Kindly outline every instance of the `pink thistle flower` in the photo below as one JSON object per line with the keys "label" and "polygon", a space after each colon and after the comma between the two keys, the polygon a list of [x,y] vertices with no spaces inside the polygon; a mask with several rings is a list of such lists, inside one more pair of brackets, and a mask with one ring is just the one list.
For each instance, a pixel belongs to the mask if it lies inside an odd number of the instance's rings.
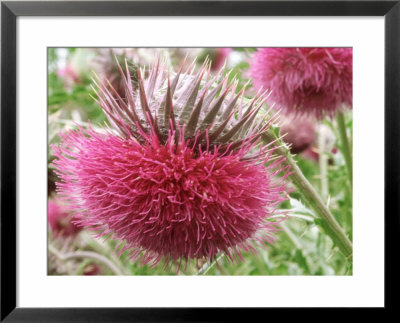
{"label": "pink thistle flower", "polygon": [[232,49],[230,48],[217,48],[215,51],[214,56],[212,60],[211,69],[213,71],[217,71],[221,68],[222,68],[226,61],[229,55],[232,51]]}
{"label": "pink thistle flower", "polygon": [[273,242],[279,216],[285,213],[277,209],[278,204],[285,200],[288,192],[288,169],[281,166],[282,158],[271,159],[273,150],[260,145],[260,136],[268,129],[270,122],[265,123],[265,117],[255,117],[265,101],[265,96],[259,96],[248,102],[243,97],[243,91],[235,93],[236,84],[229,84],[224,76],[209,77],[209,68],[206,62],[198,73],[176,74],[171,83],[164,69],[158,61],[147,74],[146,79],[142,78],[143,71],[138,70],[138,91],[133,91],[128,68],[125,76],[127,97],[125,101],[103,82],[98,85],[98,101],[108,116],[113,128],[103,132],[80,128],[61,135],[62,140],[59,147],[54,147],[57,159],[53,162],[61,181],[58,185],[58,191],[71,205],[77,223],[104,236],[119,240],[121,244],[120,253],[127,251],[130,257],[146,263],[156,264],[163,259],[165,264],[186,262],[190,259],[215,259],[218,253],[224,252],[230,260],[241,259],[241,251],[255,251],[255,245]]}
{"label": "pink thistle flower", "polygon": [[81,229],[75,225],[72,221],[72,217],[67,209],[60,201],[56,200],[48,200],[48,221],[53,235],[57,237],[60,236],[62,237],[75,236]]}
{"label": "pink thistle flower", "polygon": [[67,63],[66,66],[57,70],[57,76],[63,80],[65,88],[66,87],[70,87],[74,84],[80,83],[80,79],[77,73],[75,68],[69,63]]}
{"label": "pink thistle flower", "polygon": [[318,148],[314,146],[311,146],[304,150],[302,156],[316,163],[319,161],[319,155]]}
{"label": "pink thistle flower", "polygon": [[287,117],[281,118],[281,122],[280,133],[284,136],[283,141],[290,145],[290,150],[293,154],[297,154],[302,152],[309,148],[313,144],[315,140],[315,121],[303,116],[294,118],[292,117]]}
{"label": "pink thistle flower", "polygon": [[[338,152],[337,147],[335,147],[335,137],[333,133],[329,127],[322,123],[318,125],[315,129],[315,139],[313,143],[303,152],[303,156],[315,162],[318,162],[320,158],[321,148],[319,143],[322,139],[323,141],[324,153],[335,154]],[[328,159],[328,163],[331,164],[333,163],[333,159]]]}
{"label": "pink thistle flower", "polygon": [[254,81],[255,87],[273,90],[270,98],[271,102],[276,103],[278,107],[289,113],[312,115],[320,119],[325,115],[332,117],[343,105],[352,108],[352,48],[261,48],[255,52],[250,65],[250,73]]}

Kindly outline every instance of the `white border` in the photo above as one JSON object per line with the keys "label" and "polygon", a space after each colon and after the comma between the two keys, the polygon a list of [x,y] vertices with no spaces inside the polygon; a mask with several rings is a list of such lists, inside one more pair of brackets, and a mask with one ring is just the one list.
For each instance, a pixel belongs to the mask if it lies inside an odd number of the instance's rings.
{"label": "white border", "polygon": [[[383,161],[384,143],[384,18],[280,18],[276,17],[246,18],[227,17],[221,18],[58,18],[18,17],[18,24],[18,189],[18,307],[96,307],[199,306],[383,306],[383,237],[384,165]],[[54,277],[46,276],[46,148],[47,113],[46,108],[46,46],[109,46],[134,47],[147,46],[166,47],[238,46],[242,47],[267,46],[352,46],[354,50],[354,275],[350,277],[287,277],[281,276],[239,277]]]}

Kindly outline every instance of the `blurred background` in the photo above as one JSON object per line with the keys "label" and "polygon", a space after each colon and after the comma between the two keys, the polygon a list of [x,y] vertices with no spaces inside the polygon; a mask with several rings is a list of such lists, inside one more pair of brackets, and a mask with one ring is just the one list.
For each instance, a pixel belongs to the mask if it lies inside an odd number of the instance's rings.
{"label": "blurred background", "polygon": [[[290,196],[280,207],[293,210],[278,233],[276,243],[260,248],[256,254],[250,253],[243,254],[245,261],[238,263],[230,263],[223,255],[218,258],[218,262],[200,264],[188,263],[186,270],[164,269],[162,263],[154,267],[144,266],[119,256],[114,250],[116,242],[95,238],[93,234],[76,227],[71,221],[71,215],[66,212],[55,191],[56,176],[52,169],[53,152],[50,145],[58,143],[60,139],[58,134],[74,128],[79,124],[86,128],[89,121],[94,126],[107,123],[106,116],[91,97],[95,95],[91,87],[93,75],[106,76],[117,91],[122,85],[116,61],[123,62],[127,59],[131,66],[152,64],[158,55],[165,59],[175,72],[185,60],[189,64],[194,61],[198,68],[208,56],[211,61],[211,71],[225,70],[230,71],[229,78],[239,78],[239,89],[246,85],[246,96],[250,97],[255,94],[249,68],[255,48],[48,48],[48,217],[48,275],[194,275],[198,274],[213,275],[352,275],[352,266],[338,251],[327,236],[321,233],[312,210],[308,209],[295,191]],[[307,117],[290,117],[282,114],[280,125],[276,127],[288,145],[303,173],[326,202],[334,216],[350,238],[352,238],[352,191],[347,181],[344,157],[340,150],[338,127],[335,120],[327,118],[320,120]],[[345,115],[345,125],[350,138],[352,134],[352,114],[350,109]]]}

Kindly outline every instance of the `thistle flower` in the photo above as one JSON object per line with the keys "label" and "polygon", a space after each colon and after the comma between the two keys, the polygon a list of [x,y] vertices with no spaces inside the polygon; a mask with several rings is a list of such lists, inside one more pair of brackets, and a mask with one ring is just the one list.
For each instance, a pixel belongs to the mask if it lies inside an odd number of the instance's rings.
{"label": "thistle flower", "polygon": [[232,51],[232,49],[230,48],[217,48],[216,50],[215,48],[212,58],[211,70],[216,71],[223,67],[229,55]]}
{"label": "thistle flower", "polygon": [[286,199],[288,170],[281,165],[282,158],[271,159],[273,150],[259,145],[260,137],[269,127],[271,121],[257,115],[266,100],[264,93],[249,101],[243,98],[243,90],[236,93],[237,82],[229,83],[228,77],[221,74],[211,77],[207,61],[196,74],[191,67],[185,74],[181,70],[171,79],[159,61],[148,71],[138,69],[138,91],[133,90],[129,68],[124,75],[127,99],[120,98],[115,90],[105,81],[96,82],[97,101],[107,115],[112,127],[103,132],[80,128],[61,135],[62,140],[59,147],[54,147],[57,158],[54,162],[61,181],[58,185],[59,194],[68,200],[74,211],[77,223],[104,236],[119,240],[119,253],[127,251],[129,256],[144,263],[156,264],[163,259],[166,265],[174,263],[179,265],[191,259],[215,259],[218,253],[224,252],[231,261],[241,257],[241,250],[254,252],[256,244],[273,243],[277,221],[275,217],[283,212],[277,211],[277,205]]}
{"label": "thistle flower", "polygon": [[290,150],[293,154],[297,154],[302,152],[309,148],[314,142],[315,138],[315,122],[309,118],[303,116],[294,118],[295,117],[285,116],[287,117],[281,118],[280,129],[281,134],[284,135],[283,139],[286,143],[290,145]]}
{"label": "thistle flower", "polygon": [[250,72],[256,88],[261,88],[273,90],[269,99],[284,111],[290,113],[311,115],[320,119],[326,115],[332,117],[343,105],[352,108],[352,48],[262,48],[255,52],[250,65]]}
{"label": "thistle flower", "polygon": [[[337,147],[335,147],[335,137],[332,131],[329,127],[324,124],[319,124],[315,129],[315,139],[313,143],[303,152],[303,156],[315,162],[318,162],[320,158],[321,148],[322,145],[324,150],[323,153],[330,154],[328,155],[334,154],[333,155],[337,153]],[[333,160],[329,157],[328,162],[329,164],[333,164]],[[323,140],[323,144],[321,145],[321,140]]]}
{"label": "thistle flower", "polygon": [[52,234],[57,237],[62,237],[75,236],[81,229],[75,225],[72,221],[72,217],[67,209],[58,199],[48,200],[48,220]]}
{"label": "thistle flower", "polygon": [[80,82],[80,79],[76,70],[69,62],[63,67],[58,69],[56,73],[58,77],[62,79],[65,88],[68,89],[72,87],[74,85]]}

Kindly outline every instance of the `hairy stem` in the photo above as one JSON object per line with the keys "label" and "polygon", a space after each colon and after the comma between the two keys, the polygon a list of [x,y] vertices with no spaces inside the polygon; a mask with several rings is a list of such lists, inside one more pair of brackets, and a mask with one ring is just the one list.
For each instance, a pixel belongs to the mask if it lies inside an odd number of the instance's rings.
{"label": "hairy stem", "polygon": [[344,114],[341,112],[339,112],[337,118],[341,144],[341,150],[345,160],[350,186],[352,187],[353,178],[352,169],[352,155],[349,142],[347,135],[345,120]]}
{"label": "hairy stem", "polygon": [[263,136],[263,140],[268,143],[273,143],[276,149],[275,153],[286,158],[283,164],[290,166],[291,170],[290,178],[292,182],[297,188],[299,193],[309,206],[315,213],[319,220],[319,225],[323,228],[325,232],[332,240],[346,258],[352,258],[352,243],[339,225],[336,220],[311,184],[305,177],[302,172],[293,159],[289,151],[285,148],[276,143],[276,138],[272,132],[268,131]]}

